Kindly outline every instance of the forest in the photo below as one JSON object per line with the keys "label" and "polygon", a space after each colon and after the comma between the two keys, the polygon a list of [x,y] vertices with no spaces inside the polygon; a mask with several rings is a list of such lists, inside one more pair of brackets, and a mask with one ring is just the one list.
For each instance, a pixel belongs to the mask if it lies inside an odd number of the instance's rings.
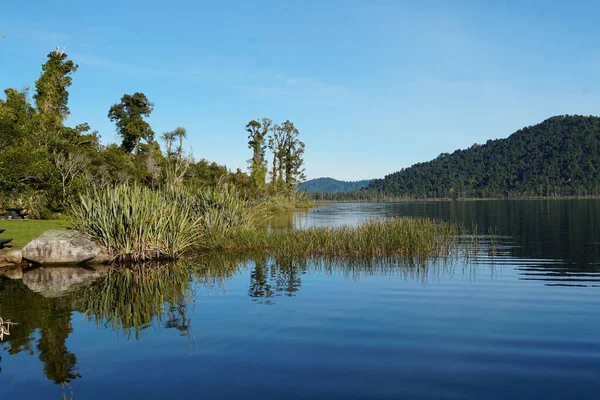
{"label": "forest", "polygon": [[303,190],[309,193],[318,192],[328,193],[331,192],[348,192],[368,187],[371,180],[349,181],[342,181],[327,177],[322,178],[319,178],[308,180],[299,184],[297,189]]}
{"label": "forest", "polygon": [[218,184],[233,186],[248,199],[275,198],[283,202],[296,200],[296,184],[304,179],[304,144],[294,123],[288,120],[278,124],[267,118],[250,121],[245,127],[240,125],[240,141],[247,137],[249,150],[248,173],[228,170],[226,166],[195,157],[184,150],[188,132],[184,127],[174,126],[172,131],[156,134],[147,120],[155,106],[142,92],[125,94],[112,105],[107,105],[107,116],[113,123],[122,143],[102,143],[98,132],[85,123],[73,127],[66,124],[69,113],[69,88],[79,66],[58,48],[48,54],[40,75],[32,89],[4,89],[5,98],[0,100],[0,208],[16,206],[26,208],[32,218],[51,218],[68,211],[80,194],[91,187],[104,188],[119,184],[138,184],[151,188],[164,186],[213,187]]}
{"label": "forest", "polygon": [[313,198],[360,200],[427,199],[561,197],[596,196],[600,194],[600,118],[593,116],[563,115],[552,117],[536,125],[521,129],[505,139],[489,140],[483,144],[473,144],[470,148],[441,154],[433,160],[416,164],[371,182],[367,188],[345,194],[312,194]]}

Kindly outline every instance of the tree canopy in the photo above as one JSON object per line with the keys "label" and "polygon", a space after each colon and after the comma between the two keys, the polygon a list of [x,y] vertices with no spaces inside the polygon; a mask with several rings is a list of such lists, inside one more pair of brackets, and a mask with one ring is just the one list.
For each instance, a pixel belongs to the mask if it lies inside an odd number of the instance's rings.
{"label": "tree canopy", "polygon": [[138,153],[141,141],[144,140],[148,144],[152,142],[154,138],[154,132],[147,121],[142,117],[149,117],[153,110],[154,104],[150,102],[143,93],[136,92],[132,95],[126,94],[121,98],[121,102],[113,105],[108,112],[108,116],[111,121],[115,122],[118,134],[122,137],[122,148],[128,152]]}

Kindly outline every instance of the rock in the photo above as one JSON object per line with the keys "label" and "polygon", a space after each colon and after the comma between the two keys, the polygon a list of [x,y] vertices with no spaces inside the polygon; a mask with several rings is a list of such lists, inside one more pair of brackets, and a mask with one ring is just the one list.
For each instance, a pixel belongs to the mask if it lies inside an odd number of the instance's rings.
{"label": "rock", "polygon": [[23,259],[39,264],[72,264],[81,263],[92,260],[102,252],[99,246],[79,232],[75,231],[50,230],[45,232],[39,237],[28,243],[22,250],[22,255]]}
{"label": "rock", "polygon": [[21,264],[22,260],[22,252],[19,250],[8,250],[10,251],[2,250],[4,251],[0,251],[0,266],[10,266],[17,265]]}
{"label": "rock", "polygon": [[20,250],[11,250],[1,255],[5,262],[11,263],[16,265],[21,264],[22,260],[23,260],[22,255],[22,251]]}
{"label": "rock", "polygon": [[23,271],[21,267],[14,267],[13,265],[13,268],[9,268],[3,269],[5,268],[0,268],[0,276],[5,276],[9,278],[10,279],[15,280],[22,279],[23,275]]}
{"label": "rock", "polygon": [[112,262],[112,256],[102,248],[101,248],[99,253],[96,257],[89,261],[90,264],[108,264]]}
{"label": "rock", "polygon": [[41,267],[28,271],[23,274],[23,283],[31,290],[40,294],[45,297],[49,298],[60,297],[72,291],[90,284],[105,274],[108,269],[90,269],[72,266],[70,267],[55,267],[47,268]]}

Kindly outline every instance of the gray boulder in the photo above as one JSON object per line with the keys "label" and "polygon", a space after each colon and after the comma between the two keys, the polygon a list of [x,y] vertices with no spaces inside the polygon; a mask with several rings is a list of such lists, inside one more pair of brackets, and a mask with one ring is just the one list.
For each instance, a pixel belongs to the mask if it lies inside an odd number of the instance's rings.
{"label": "gray boulder", "polygon": [[50,230],[45,232],[39,237],[28,243],[22,250],[22,258],[28,261],[39,264],[72,264],[83,263],[94,259],[102,253],[101,248],[78,231]]}

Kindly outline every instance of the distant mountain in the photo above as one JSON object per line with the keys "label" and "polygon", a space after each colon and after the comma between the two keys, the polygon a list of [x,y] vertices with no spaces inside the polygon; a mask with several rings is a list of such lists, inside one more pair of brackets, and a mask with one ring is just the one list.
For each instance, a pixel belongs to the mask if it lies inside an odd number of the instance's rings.
{"label": "distant mountain", "polygon": [[342,181],[331,178],[325,177],[324,178],[320,178],[309,180],[298,185],[298,189],[306,191],[310,193],[319,192],[325,193],[338,192],[346,193],[352,191],[361,189],[367,187],[372,180],[350,181]]}
{"label": "distant mountain", "polygon": [[600,118],[592,116],[565,115],[552,117],[536,125],[521,129],[505,139],[489,140],[484,144],[475,144],[467,149],[455,151],[451,154],[443,153],[433,160],[417,164],[389,175],[382,179],[373,180],[367,188],[351,194],[359,196],[389,196],[410,198],[505,197],[545,196],[576,196],[600,194]]}

